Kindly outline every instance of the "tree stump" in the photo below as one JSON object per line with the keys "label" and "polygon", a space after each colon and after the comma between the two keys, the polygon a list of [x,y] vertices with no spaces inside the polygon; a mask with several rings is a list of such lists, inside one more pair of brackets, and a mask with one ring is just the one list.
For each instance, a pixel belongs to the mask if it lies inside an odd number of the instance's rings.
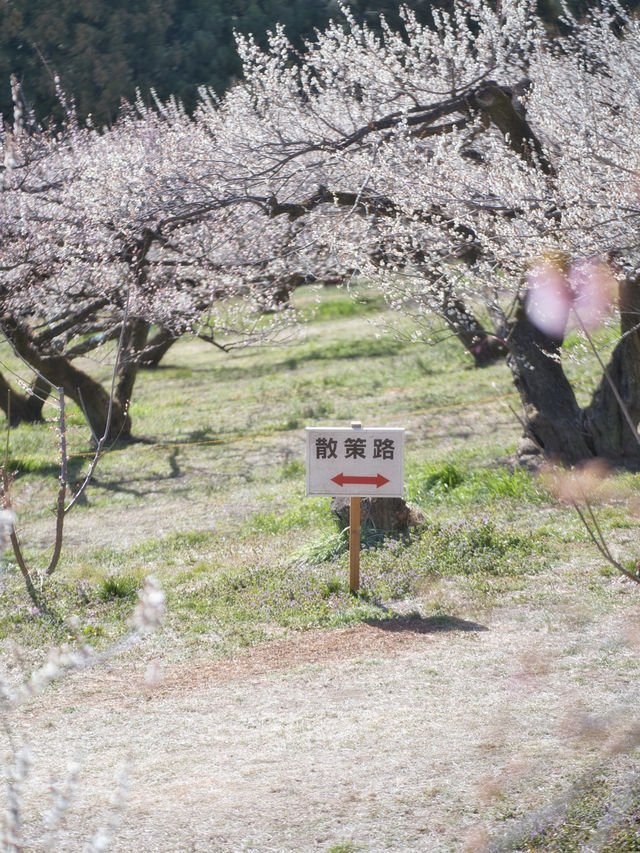
{"label": "tree stump", "polygon": [[[411,507],[401,498],[368,498],[361,498],[361,526],[382,533],[408,533],[411,528],[424,524],[426,520],[424,513],[415,507]],[[332,500],[331,510],[341,530],[350,526],[350,497],[337,497]]]}

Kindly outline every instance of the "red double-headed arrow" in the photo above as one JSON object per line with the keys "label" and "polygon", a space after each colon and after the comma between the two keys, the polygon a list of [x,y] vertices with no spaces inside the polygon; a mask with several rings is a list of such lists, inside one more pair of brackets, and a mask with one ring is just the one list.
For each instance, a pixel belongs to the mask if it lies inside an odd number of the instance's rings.
{"label": "red double-headed arrow", "polygon": [[378,488],[389,482],[389,479],[378,473],[376,476],[349,476],[341,473],[330,479],[341,487],[348,484],[365,485],[374,485]]}

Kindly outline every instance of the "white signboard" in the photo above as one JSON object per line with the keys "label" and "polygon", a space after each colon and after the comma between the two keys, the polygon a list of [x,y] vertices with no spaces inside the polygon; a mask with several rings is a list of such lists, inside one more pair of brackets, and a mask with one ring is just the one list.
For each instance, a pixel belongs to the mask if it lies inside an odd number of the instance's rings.
{"label": "white signboard", "polygon": [[404,477],[404,428],[324,428],[308,427],[306,431],[306,494],[312,496],[402,497]]}

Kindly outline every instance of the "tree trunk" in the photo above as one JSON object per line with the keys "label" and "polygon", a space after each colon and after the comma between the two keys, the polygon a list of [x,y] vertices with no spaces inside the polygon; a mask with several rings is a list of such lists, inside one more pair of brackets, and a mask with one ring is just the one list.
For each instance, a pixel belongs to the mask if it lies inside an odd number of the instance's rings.
{"label": "tree trunk", "polygon": [[440,311],[449,327],[468,352],[474,357],[474,367],[485,367],[505,358],[507,350],[503,341],[495,335],[488,334],[482,325],[459,298],[451,299],[445,295]]}
{"label": "tree trunk", "polygon": [[0,373],[0,408],[6,415],[11,426],[16,426],[22,422],[30,423],[42,421],[42,409],[50,390],[50,386],[39,377],[36,378],[29,391],[22,395],[16,393]]}
{"label": "tree trunk", "polygon": [[[427,520],[422,511],[409,505],[401,498],[367,498],[361,498],[361,526],[375,531],[379,533],[408,533],[412,528],[422,526]],[[341,531],[349,526],[350,520],[350,497],[337,497],[332,500],[331,511]]]}
{"label": "tree trunk", "polygon": [[524,434],[518,452],[520,459],[528,462],[543,458],[555,460],[565,464],[573,464],[595,455],[595,449],[590,436],[583,423],[583,414],[575,398],[573,390],[564,373],[560,358],[560,341],[551,340],[533,325],[527,318],[524,307],[520,306],[507,340],[509,351],[507,361],[522,402]]}
{"label": "tree trunk", "polygon": [[[640,420],[640,331],[637,327],[640,316],[640,282],[627,280],[621,283],[619,293],[619,304],[621,323],[621,338],[614,350],[601,381],[584,413],[585,423],[592,437],[597,455],[626,466],[637,467],[640,463],[640,445],[638,437],[637,425]],[[633,424],[633,429],[624,414],[620,400]],[[618,393],[616,397],[612,384]]]}
{"label": "tree trunk", "polygon": [[[149,323],[138,318],[128,320],[123,338],[118,369],[118,377],[114,401],[124,413],[128,412],[130,401],[139,367],[139,357],[145,346],[150,327]],[[125,418],[129,425],[126,437],[130,436],[130,419],[127,413]]]}
{"label": "tree trunk", "polygon": [[156,368],[164,356],[177,340],[176,334],[162,326],[157,333],[150,339],[146,343],[143,350],[139,355],[139,364],[140,368]]}
{"label": "tree trunk", "polygon": [[[6,320],[4,326],[4,333],[19,355],[56,387],[62,387],[66,395],[81,407],[94,435],[100,438],[105,432],[109,410],[110,396],[100,383],[78,369],[64,357],[42,350],[35,344],[28,328],[13,320]],[[108,436],[111,440],[120,437],[126,438],[130,436],[131,422],[127,412],[117,398],[112,403],[112,414]]]}
{"label": "tree trunk", "polygon": [[519,459],[526,462],[536,462],[546,458],[570,465],[595,457],[603,458],[614,464],[636,469],[640,467],[640,448],[637,425],[640,420],[640,331],[635,327],[640,312],[640,285],[636,282],[623,282],[620,292],[621,339],[615,348],[609,363],[588,407],[583,410],[579,407],[561,364],[561,342],[552,340],[530,323],[522,306],[518,310],[516,318],[508,337],[509,355],[507,360],[522,401],[524,434],[518,450]]}
{"label": "tree trunk", "polygon": [[[429,293],[437,292],[437,297],[431,296],[424,302],[440,317],[444,320],[449,328],[474,360],[474,367],[486,367],[504,359],[507,354],[507,347],[501,336],[487,330],[460,298],[452,294],[449,288],[437,284],[431,279],[432,288],[426,288]],[[477,259],[476,247],[464,245],[456,254],[457,259],[472,263]],[[391,260],[387,249],[381,244],[371,256],[377,265]],[[419,267],[424,261],[425,257],[422,251],[412,253],[411,261]],[[392,257],[392,262],[397,264],[397,257]]]}

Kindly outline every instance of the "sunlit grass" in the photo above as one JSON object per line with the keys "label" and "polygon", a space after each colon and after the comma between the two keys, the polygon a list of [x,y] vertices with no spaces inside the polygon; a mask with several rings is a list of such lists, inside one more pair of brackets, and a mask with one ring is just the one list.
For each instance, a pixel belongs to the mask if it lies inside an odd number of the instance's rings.
{"label": "sunlit grass", "polygon": [[432,503],[448,502],[459,505],[485,505],[507,500],[530,503],[550,502],[550,497],[532,474],[525,470],[517,468],[496,467],[466,468],[451,461],[440,464],[427,463],[416,467],[407,477],[407,497],[420,505],[427,506]]}
{"label": "sunlit grass", "polygon": [[[202,638],[221,652],[268,637],[265,625],[287,630],[352,623],[369,618],[393,618],[393,603],[450,579],[481,601],[518,591],[568,546],[587,548],[587,535],[569,509],[558,509],[533,475],[507,464],[521,429],[507,407],[514,392],[505,365],[474,371],[467,356],[453,339],[438,347],[382,336],[369,320],[384,321],[387,312],[378,294],[362,291],[360,301],[351,301],[345,291],[329,287],[316,305],[316,290],[301,290],[295,298],[312,319],[289,346],[221,353],[201,341],[185,338],[173,347],[157,370],[141,372],[131,405],[134,435],[141,440],[107,449],[88,492],[69,517],[66,548],[58,571],[45,585],[48,607],[63,620],[76,614],[98,644],[126,630],[125,615],[145,574],[155,573],[169,594],[167,623],[174,638],[196,647]],[[355,598],[348,591],[347,538],[330,513],[330,499],[304,497],[304,427],[319,424],[348,425],[353,418],[370,425],[406,427],[406,496],[425,512],[425,527],[399,539],[363,530],[362,590]],[[11,431],[10,467],[17,472],[13,495],[26,555],[38,568],[45,565],[53,543],[53,510],[58,482],[56,425],[47,422]],[[0,635],[38,646],[61,632],[30,606],[16,562],[9,556],[0,572]],[[69,465],[71,485],[81,480],[91,457],[90,436],[77,409],[69,403]],[[623,532],[637,524],[616,505],[602,510],[607,529]],[[86,365],[107,379],[108,365]],[[592,595],[609,580],[600,572]]]}

